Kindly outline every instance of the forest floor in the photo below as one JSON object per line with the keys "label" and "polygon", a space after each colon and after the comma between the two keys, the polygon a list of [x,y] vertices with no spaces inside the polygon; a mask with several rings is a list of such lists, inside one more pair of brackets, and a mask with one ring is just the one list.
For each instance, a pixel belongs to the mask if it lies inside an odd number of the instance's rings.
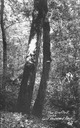
{"label": "forest floor", "polygon": [[[0,111],[0,128],[80,128],[80,120],[76,120],[74,114],[72,116],[67,112],[63,111],[59,111],[55,109],[53,113],[50,109],[49,112],[48,111],[47,109],[46,111],[49,113],[45,114],[46,116],[41,119],[37,118],[33,116],[32,116],[29,118],[26,114],[22,115],[21,113],[12,112],[16,106],[17,96],[18,98],[19,84],[18,86],[16,82],[15,81],[15,85],[14,87],[14,82],[13,84],[11,80],[11,84],[9,81],[9,86],[7,83],[6,90],[6,110],[8,111]],[[2,96],[3,100],[1,100],[1,104],[5,103],[4,102],[4,99],[2,95],[1,93],[0,100]],[[1,108],[0,110],[2,110]]]}
{"label": "forest floor", "polygon": [[0,114],[0,128],[79,128],[80,124],[79,126],[76,122],[74,124],[74,120],[71,118],[65,117],[67,118],[51,118],[47,120],[46,118],[40,119],[37,118],[32,116],[29,118],[28,118],[26,114],[24,115],[17,113],[13,112],[15,113],[9,112],[5,112],[1,111]]}
{"label": "forest floor", "polygon": [[45,122],[35,117],[27,118],[27,115],[23,115],[20,113],[19,115],[19,113],[5,112],[0,112],[0,117],[1,115],[0,121],[0,125],[1,127],[0,128],[48,128],[49,126],[45,123],[43,123]]}

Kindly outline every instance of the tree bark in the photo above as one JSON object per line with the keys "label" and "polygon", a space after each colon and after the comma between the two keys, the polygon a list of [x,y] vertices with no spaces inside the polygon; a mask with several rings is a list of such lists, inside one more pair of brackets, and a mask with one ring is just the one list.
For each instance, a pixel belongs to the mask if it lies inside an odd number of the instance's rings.
{"label": "tree bark", "polygon": [[[28,42],[29,46],[29,50],[27,51],[29,51],[24,68],[23,76],[20,89],[19,96],[18,95],[17,111],[20,112],[30,114],[30,109],[31,101],[33,92],[34,82],[35,84],[36,69],[38,61],[39,52],[41,40],[41,36],[42,24],[42,16],[40,15],[41,13],[38,7],[39,1],[38,2],[35,0],[34,1],[34,5],[33,16],[32,14],[33,18],[33,19],[30,32],[29,43]],[[32,53],[30,53],[30,50],[29,52],[31,46],[34,43],[33,40],[35,41],[35,47]],[[36,40],[35,38],[36,36]]]}
{"label": "tree bark", "polygon": [[44,15],[43,24],[43,68],[41,80],[40,85],[38,92],[38,94],[34,105],[32,113],[34,113],[32,114],[40,118],[41,116],[42,118],[42,112],[44,104],[45,94],[46,94],[47,82],[49,75],[50,66],[51,58],[50,54],[51,56],[50,51],[50,37],[49,33],[50,31],[50,27],[47,15],[48,10],[47,3],[46,5],[47,1],[48,0],[43,1],[46,2],[45,4],[46,6],[45,7],[46,9],[44,10],[47,10],[44,14],[46,15]]}
{"label": "tree bark", "polygon": [[4,24],[4,17],[3,19],[4,11],[4,0],[1,0],[1,28],[2,32],[3,46],[3,73],[2,86],[2,90],[5,90],[6,81],[7,71],[7,47],[6,38]]}

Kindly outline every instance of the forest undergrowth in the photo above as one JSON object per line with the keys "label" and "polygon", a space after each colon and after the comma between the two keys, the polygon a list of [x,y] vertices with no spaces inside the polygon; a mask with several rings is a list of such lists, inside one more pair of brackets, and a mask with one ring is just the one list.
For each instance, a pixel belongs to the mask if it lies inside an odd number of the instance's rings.
{"label": "forest undergrowth", "polygon": [[[79,128],[80,125],[79,120],[76,120],[74,114],[72,115],[70,115],[69,111],[66,111],[66,112],[63,110],[55,109],[55,108],[54,106],[54,110],[50,108],[49,109],[48,103],[45,108],[46,110],[43,111],[43,117],[44,118],[40,119],[32,115],[28,116],[27,114],[17,113],[16,110],[16,103],[18,95],[19,87],[19,83],[17,87],[17,81],[15,81],[16,87],[12,86],[15,83],[11,84],[10,82],[11,86],[8,85],[7,84],[6,91],[7,89],[6,94],[6,101],[5,99],[6,105],[6,109],[1,109],[0,114],[0,124],[1,128]],[[47,110],[47,106],[48,108],[48,110]],[[3,100],[2,102],[4,102]],[[46,111],[48,112],[45,112]]]}
{"label": "forest undergrowth", "polygon": [[44,118],[44,117],[41,119],[37,118],[33,116],[28,117],[26,114],[22,115],[21,113],[12,112],[8,112],[0,111],[0,124],[1,128],[79,128],[80,125],[78,121],[77,121],[72,117],[65,116],[61,117],[58,117],[57,114],[58,114],[59,116],[60,112],[54,112],[57,113],[56,115],[54,114],[55,115],[50,115],[50,117],[48,118]]}

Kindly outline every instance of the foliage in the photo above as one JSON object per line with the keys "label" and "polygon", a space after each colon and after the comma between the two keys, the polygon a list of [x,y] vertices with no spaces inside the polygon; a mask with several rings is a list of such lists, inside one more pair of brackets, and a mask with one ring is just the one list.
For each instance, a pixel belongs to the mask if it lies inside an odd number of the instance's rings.
{"label": "foliage", "polygon": [[[75,121],[72,119],[70,120],[74,122],[80,122],[76,118],[77,114],[75,113],[80,114],[80,112],[75,111],[80,109],[80,1],[78,0],[48,0],[48,7],[49,11],[48,15],[50,23],[50,32],[51,54],[51,59],[52,57],[51,67],[48,84],[48,87],[47,87],[45,100],[44,109],[43,113],[45,117],[51,117],[55,116],[55,120],[60,117],[61,119],[63,114],[63,118],[65,117],[63,113],[67,113],[69,113],[65,115],[68,117],[74,118]],[[5,0],[5,9],[4,16],[5,28],[7,40],[7,51],[8,53],[7,58],[8,60],[7,69],[8,74],[6,86],[6,108],[9,112],[14,110],[20,86],[21,78],[22,80],[23,67],[26,59],[26,55],[28,47],[28,41],[30,32],[30,27],[32,20],[33,0],[28,0],[28,2],[25,0],[19,0],[21,1],[16,0],[10,1],[12,0]],[[41,77],[42,73],[42,57],[43,59],[42,52],[42,44],[40,45],[41,49],[39,57],[39,63],[38,65],[36,78],[35,85],[33,93],[32,105],[34,104],[37,94]],[[1,32],[0,35],[0,86],[1,84],[2,70],[3,58],[2,41]],[[16,124],[14,120],[16,120],[11,118],[11,115],[13,118],[15,114],[11,113],[6,113],[7,114],[2,114],[3,117],[7,115],[8,114],[9,118],[9,122],[7,122],[7,117],[4,119],[9,128],[9,126],[10,120],[12,125],[12,126]],[[2,101],[0,101],[1,106],[4,102],[4,97],[1,92],[0,94],[0,98],[1,96]],[[52,125],[49,127],[55,127],[53,119],[50,123]],[[37,127],[35,123],[33,127]],[[75,128],[77,127],[75,126],[71,126]],[[32,126],[33,122],[32,124],[29,126]],[[67,124],[66,126],[63,127],[67,127]]]}
{"label": "foliage", "polygon": [[[69,111],[71,115],[77,115],[75,114],[71,114],[73,113],[79,113],[79,111],[78,112],[76,110],[77,107],[78,111],[79,109],[80,97],[79,93],[80,91],[80,76],[79,78],[80,74],[80,52],[79,53],[80,45],[79,38],[80,33],[79,22],[80,24],[79,17],[79,5],[80,3],[75,2],[74,0],[72,1],[61,1],[63,0],[57,1],[58,0],[52,1],[53,0],[49,1],[49,15],[51,26],[51,44],[52,56],[52,60],[50,76],[47,89],[47,93],[45,109],[46,113],[48,114],[47,110],[48,111],[50,111],[50,110],[49,106],[53,112],[57,109],[57,111],[63,111],[61,110],[68,111]],[[75,78],[77,78],[77,79],[75,82]],[[73,112],[71,111],[75,111],[76,112]],[[70,78],[71,76],[72,78],[72,79]],[[76,119],[76,116],[75,117]]]}
{"label": "foliage", "polygon": [[48,128],[48,126],[44,123],[38,119],[36,117],[36,119],[33,117],[32,116],[29,120],[26,115],[23,115],[20,113],[21,114],[17,113],[11,113],[7,112],[9,113],[3,112],[5,113],[1,112],[0,115],[1,113],[1,118],[0,125],[2,128],[6,127],[7,128],[16,128],[14,127],[19,128],[28,128],[26,127],[31,128]]}
{"label": "foliage", "polygon": [[78,109],[80,108],[77,108],[77,104],[79,104],[79,90],[80,92],[78,82],[78,78],[75,78],[75,75],[74,77],[71,81],[67,81],[71,79],[67,78],[66,78],[63,84],[63,86],[59,85],[61,87],[56,86],[56,88],[54,90],[54,95],[53,93],[51,100],[50,98],[51,106],[55,106],[55,107],[59,108],[60,112],[61,110],[68,111],[69,111],[70,114],[73,114],[74,111],[76,114],[76,109]]}

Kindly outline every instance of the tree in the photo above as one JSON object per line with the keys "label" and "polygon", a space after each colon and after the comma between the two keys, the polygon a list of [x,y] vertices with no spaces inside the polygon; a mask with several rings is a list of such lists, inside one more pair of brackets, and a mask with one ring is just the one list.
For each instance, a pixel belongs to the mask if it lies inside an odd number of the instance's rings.
{"label": "tree", "polygon": [[[30,114],[30,108],[32,96],[34,84],[35,81],[36,69],[38,61],[39,49],[41,41],[41,37],[42,25],[43,15],[42,0],[37,1],[35,0],[34,1],[34,8],[32,16],[33,18],[31,26],[29,41],[28,56],[27,54],[26,62],[24,68],[23,76],[22,80],[19,94],[18,99],[17,108],[18,112],[21,112]],[[31,48],[31,47],[33,47],[32,51]]]}
{"label": "tree", "polygon": [[49,76],[50,64],[51,60],[50,47],[50,36],[49,31],[50,33],[50,27],[47,14],[48,13],[47,0],[46,0],[44,1],[43,2],[44,6],[45,4],[44,8],[44,12],[43,27],[43,68],[41,80],[40,85],[38,92],[38,93],[33,109],[33,114],[37,116],[38,117],[42,117],[42,112],[44,104],[45,94],[46,94],[47,82]]}
{"label": "tree", "polygon": [[6,37],[4,25],[4,0],[1,0],[1,28],[2,32],[3,46],[3,74],[2,87],[3,91],[5,88],[6,81],[7,69],[7,46]]}
{"label": "tree", "polygon": [[[80,106],[79,105],[80,100],[78,99],[80,98],[79,95],[80,90],[79,89],[79,82],[80,81],[76,80],[76,84],[73,78],[73,82],[72,87],[67,81],[63,84],[63,82],[65,78],[67,73],[71,73],[73,76],[75,75],[79,77],[80,70],[80,55],[79,48],[80,50],[79,44],[80,46],[79,38],[80,30],[78,24],[79,26],[80,21],[79,21],[80,3],[78,4],[77,5],[77,1],[74,0],[70,1],[60,0],[60,3],[56,1],[53,4],[53,0],[52,2],[50,6],[51,6],[50,9],[53,10],[52,18],[51,19],[52,23],[50,22],[53,29],[53,31],[51,35],[52,49],[52,57],[54,58],[53,67],[51,70],[52,74],[50,77],[52,77],[53,84],[51,84],[48,86],[52,85],[53,91],[53,97],[52,95],[53,102],[52,106],[54,106],[59,109],[60,111],[62,106],[62,110],[73,111],[77,108],[76,110],[78,112],[75,112],[77,116],[76,117],[78,118]],[[74,92],[76,91],[76,93],[74,93],[72,93],[72,88],[73,86]],[[71,88],[71,92],[69,92],[69,89]],[[60,100],[60,95],[63,98],[61,99]],[[75,87],[77,89],[74,89],[74,88]],[[53,9],[51,9],[52,6]],[[78,98],[73,98],[76,97]],[[60,106],[61,104],[61,108]],[[58,91],[55,91],[56,90]]]}

